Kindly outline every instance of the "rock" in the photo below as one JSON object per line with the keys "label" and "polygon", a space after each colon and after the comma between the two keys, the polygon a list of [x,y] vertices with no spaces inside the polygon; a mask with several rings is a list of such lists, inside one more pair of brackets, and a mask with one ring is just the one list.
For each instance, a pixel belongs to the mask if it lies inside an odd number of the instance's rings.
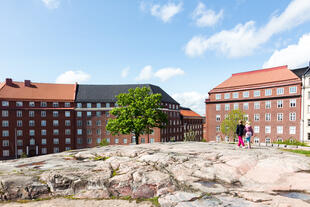
{"label": "rock", "polygon": [[133,196],[131,197],[136,198],[151,198],[155,196],[156,192],[156,185],[145,184],[139,187],[133,192]]}

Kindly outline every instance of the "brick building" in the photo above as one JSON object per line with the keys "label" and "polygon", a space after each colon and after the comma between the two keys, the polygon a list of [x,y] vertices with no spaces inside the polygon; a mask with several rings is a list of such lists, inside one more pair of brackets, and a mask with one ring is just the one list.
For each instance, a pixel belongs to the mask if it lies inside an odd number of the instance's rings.
{"label": "brick building", "polygon": [[181,112],[180,110],[181,117],[181,121],[184,128],[183,130],[184,132],[184,137],[188,136],[192,136],[196,137],[191,141],[201,141],[203,138],[203,126],[204,118],[195,112],[188,108],[181,107]]}
{"label": "brick building", "polygon": [[220,127],[221,121],[225,119],[225,115],[234,109],[240,109],[245,113],[247,118],[251,121],[254,132],[254,142],[268,142],[277,141],[288,139],[294,139],[298,140],[300,136],[301,94],[301,79],[285,66],[277,67],[240,73],[236,73],[209,92],[209,99],[206,99],[206,109],[207,135],[208,141],[228,141],[233,139],[225,136],[220,131]]}
{"label": "brick building", "polygon": [[5,82],[0,84],[0,159],[6,159],[18,157],[24,154],[31,156],[54,153],[72,149],[97,146],[104,137],[111,144],[126,144],[135,143],[135,137],[127,135],[112,136],[106,129],[106,124],[111,117],[109,111],[115,106],[116,100],[116,94],[128,92],[128,88],[144,87],[149,87],[152,93],[162,93],[162,100],[163,110],[168,116],[168,123],[165,129],[161,129],[155,128],[153,134],[140,136],[140,143],[155,142],[178,141],[183,140],[183,129],[181,121],[179,104],[164,91],[160,87],[148,84],[137,85],[89,85],[67,84],[32,83],[28,79],[24,82],[15,82],[7,78]]}

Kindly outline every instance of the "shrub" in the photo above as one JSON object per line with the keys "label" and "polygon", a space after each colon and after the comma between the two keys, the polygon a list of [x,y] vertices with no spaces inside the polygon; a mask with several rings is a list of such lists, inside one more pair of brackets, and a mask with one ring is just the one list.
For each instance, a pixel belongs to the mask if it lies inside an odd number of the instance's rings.
{"label": "shrub", "polygon": [[102,140],[99,145],[102,146],[108,146],[109,145],[109,141],[108,143],[106,139],[102,139]]}
{"label": "shrub", "polygon": [[277,141],[272,143],[277,144],[283,144],[288,145],[303,146],[308,146],[307,144],[300,142],[294,139],[290,139],[283,141]]}

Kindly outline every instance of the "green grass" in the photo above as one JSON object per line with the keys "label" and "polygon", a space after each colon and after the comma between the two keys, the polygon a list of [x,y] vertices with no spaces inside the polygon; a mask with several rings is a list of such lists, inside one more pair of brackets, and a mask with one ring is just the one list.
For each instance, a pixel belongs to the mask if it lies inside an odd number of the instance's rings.
{"label": "green grass", "polygon": [[281,144],[288,145],[303,146],[309,146],[305,143],[303,143],[293,139],[294,140],[287,140],[280,142],[282,141],[278,141],[272,143],[274,144]]}
{"label": "green grass", "polygon": [[104,161],[110,158],[110,157],[96,156],[97,157],[93,158],[93,160],[98,161],[102,160],[103,161]]}
{"label": "green grass", "polygon": [[120,174],[116,171],[120,170],[119,169],[113,170],[112,173],[112,177],[119,175]]}
{"label": "green grass", "polygon": [[98,145],[103,146],[108,146],[109,145],[109,141],[108,143],[106,139],[102,139],[101,143]]}
{"label": "green grass", "polygon": [[281,150],[286,151],[296,153],[305,155],[309,157],[310,157],[310,151],[305,150],[301,150],[297,149],[296,150],[294,149],[283,149]]}

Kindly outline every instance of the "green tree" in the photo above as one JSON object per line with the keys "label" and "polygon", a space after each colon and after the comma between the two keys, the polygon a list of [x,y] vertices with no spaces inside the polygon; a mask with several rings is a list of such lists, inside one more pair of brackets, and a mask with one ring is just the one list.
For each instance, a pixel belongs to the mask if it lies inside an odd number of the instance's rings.
{"label": "green tree", "polygon": [[162,128],[166,125],[168,121],[167,116],[161,109],[162,108],[161,104],[162,94],[152,94],[149,88],[146,87],[138,88],[128,90],[128,93],[122,93],[116,96],[117,98],[117,103],[119,107],[112,109],[110,113],[116,117],[108,121],[107,128],[113,135],[120,134],[131,134],[135,135],[136,144],[139,144],[139,139],[140,135],[147,134],[151,134],[154,127]]}
{"label": "green tree", "polygon": [[245,113],[238,109],[239,110],[234,110],[230,111],[227,117],[222,121],[221,126],[221,132],[225,135],[229,137],[234,137],[235,139],[236,135],[235,133],[236,131],[236,127],[239,121],[239,120],[243,120],[245,122],[246,120],[244,114],[245,116]]}
{"label": "green tree", "polygon": [[191,130],[187,131],[189,132],[184,133],[184,141],[195,141],[196,137],[195,133]]}

